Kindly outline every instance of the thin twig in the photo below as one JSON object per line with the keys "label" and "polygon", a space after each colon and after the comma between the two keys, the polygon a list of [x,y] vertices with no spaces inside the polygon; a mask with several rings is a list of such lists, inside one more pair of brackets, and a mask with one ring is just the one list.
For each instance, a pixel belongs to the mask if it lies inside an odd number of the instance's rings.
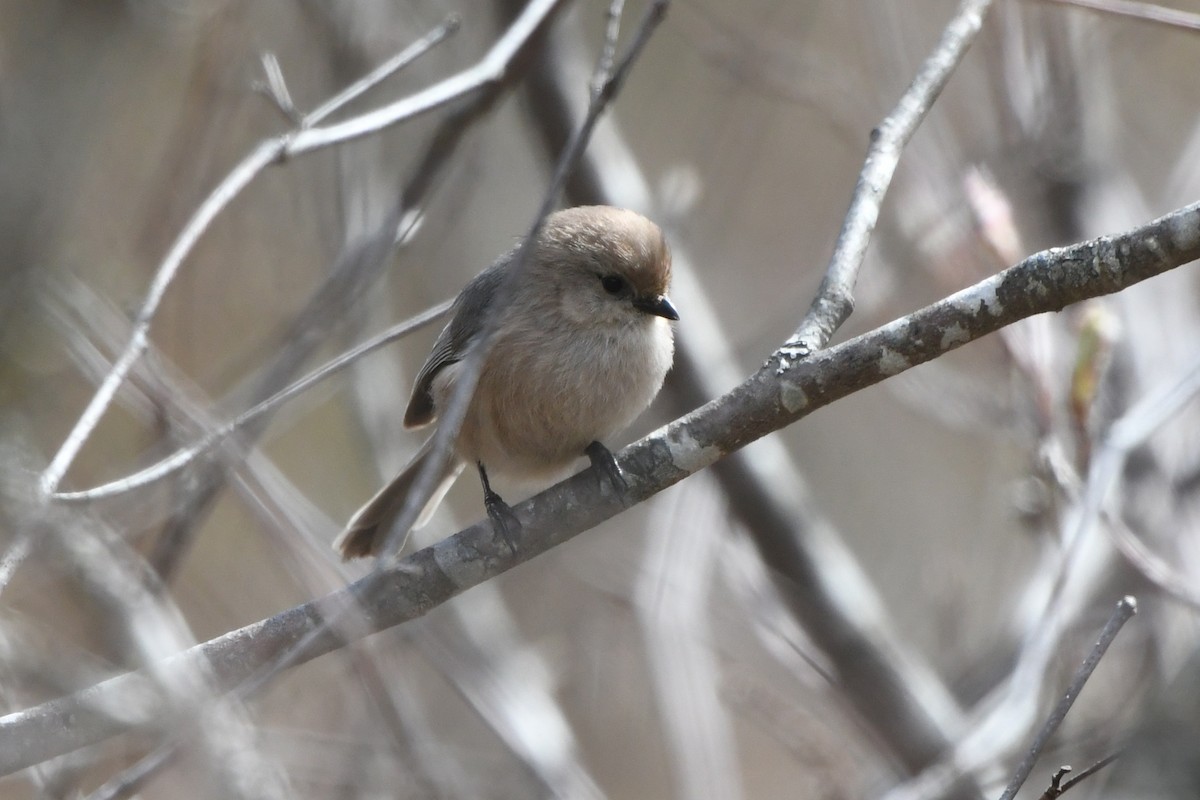
{"label": "thin twig", "polygon": [[50,499],[62,502],[78,502],[91,501],[114,496],[144,487],[176,473],[239,432],[249,424],[323,380],[345,369],[361,358],[378,349],[438,321],[449,311],[452,301],[447,300],[398,324],[345,352],[310,373],[211,431],[198,441],[139,471],[113,481],[85,490],[54,493]]}
{"label": "thin twig", "polygon": [[[1168,597],[1189,607],[1194,611],[1200,611],[1200,593],[1194,585],[1195,580],[1192,575],[1180,573],[1167,559],[1157,553],[1122,520],[1113,515],[1107,521],[1104,527],[1115,547],[1128,564],[1134,568],[1142,577]],[[1175,538],[1168,536],[1169,541]]]}
{"label": "thin twig", "polygon": [[[563,0],[534,0],[518,20],[476,65],[410,97],[386,107],[386,113],[369,112],[330,129],[311,127],[290,135],[265,140],[238,164],[203,202],[187,223],[157,270],[139,313],[128,345],[122,353],[39,480],[40,489],[46,497],[56,491],[67,470],[109,406],[118,388],[134,363],[144,353],[149,341],[149,327],[162,300],[184,260],[217,215],[261,172],[270,164],[378,131],[439,107],[461,96],[500,82],[524,44]],[[427,50],[425,43],[420,42],[407,49]]]}
{"label": "thin twig", "polygon": [[179,747],[173,742],[161,745],[133,764],[108,780],[84,798],[84,800],[118,800],[142,789],[148,781],[162,769],[175,761],[179,754]]}
{"label": "thin twig", "polygon": [[280,65],[277,58],[273,52],[266,52],[261,55],[261,62],[265,79],[261,82],[255,82],[252,87],[266,96],[289,124],[296,126],[302,124],[302,115],[296,107],[292,99]]}
{"label": "thin twig", "polygon": [[526,42],[540,30],[543,23],[565,0],[532,0],[525,10],[507,29],[502,37],[476,65],[408,97],[341,122],[322,127],[314,126],[296,132],[284,145],[281,157],[286,159],[376,133],[398,123],[446,105],[466,94],[503,81],[515,58]]}
{"label": "thin twig", "polygon": [[[1062,547],[1048,561],[1049,570],[1043,576],[1040,590],[1035,591],[1038,618],[1024,627],[1025,642],[1002,691],[1006,698],[1002,703],[992,705],[984,721],[958,748],[955,765],[968,770],[995,759],[999,740],[1013,753],[1018,746],[1011,738],[1034,724],[1039,713],[1037,700],[1046,677],[1046,667],[1057,651],[1072,616],[1071,604],[1078,608],[1079,601],[1071,601],[1071,586],[1091,581],[1098,567],[1095,559],[1087,557],[1090,550],[1107,558],[1108,552],[1093,534],[1102,513],[1108,512],[1106,529],[1122,554],[1147,549],[1128,532],[1120,513],[1103,505],[1124,463],[1125,451],[1113,444],[1128,440],[1130,448],[1159,426],[1195,391],[1200,359],[1178,376],[1162,382],[1113,423],[1093,458],[1085,485],[1077,477],[1064,452],[1053,446],[1042,452],[1060,484],[1076,500],[1064,515]],[[1147,558],[1130,558],[1136,568],[1147,568],[1145,576],[1169,592],[1169,570],[1155,571],[1153,558],[1146,552]],[[1192,593],[1184,589],[1175,596],[1187,603]]]}
{"label": "thin twig", "polygon": [[853,290],[878,218],[879,210],[903,149],[943,89],[980,29],[993,0],[963,0],[935,47],[894,109],[871,134],[871,143],[831,259],[817,294],[798,328],[785,345],[789,358],[802,358],[825,346],[854,310]]}
{"label": "thin twig", "polygon": [[[160,770],[171,763],[179,744],[202,732],[211,740],[214,734],[205,730],[215,720],[227,715],[223,708],[237,711],[238,706],[229,702],[232,698],[223,698],[219,704],[210,703],[203,699],[212,696],[211,692],[198,696],[192,691],[187,698],[188,708],[204,709],[203,713],[187,715],[187,725],[193,726],[182,731],[178,728],[165,737],[165,743],[107,781],[87,799],[94,800],[124,797],[137,790]],[[189,394],[195,390],[177,383],[167,359],[159,352],[154,357],[136,365],[129,384],[138,384],[136,388],[153,402],[161,402],[169,417],[186,423],[185,427],[210,428],[216,423],[208,418],[206,409],[212,404],[202,398],[188,399]],[[107,308],[91,294],[64,301],[73,305],[76,312],[86,311],[82,318],[84,324],[99,327],[70,338],[116,349],[127,337],[128,320],[115,310]],[[109,365],[106,360],[103,364],[84,364],[84,372],[99,370],[102,375]],[[321,542],[320,551],[327,555],[327,542]],[[117,585],[131,584],[128,579],[115,580]],[[344,574],[340,580],[334,577],[334,584],[345,583]],[[171,651],[169,647],[164,653],[154,658],[155,662]],[[236,765],[230,769],[244,771],[244,766]],[[101,303],[101,313],[96,315],[97,302]],[[87,287],[81,286],[74,290],[88,292]],[[126,393],[132,392],[133,386],[127,384]],[[251,473],[255,470],[253,458],[250,463]],[[210,759],[220,757],[210,753]],[[72,530],[72,537],[79,532]]]}
{"label": "thin twig", "polygon": [[57,489],[67,470],[109,406],[118,389],[149,344],[149,328],[157,309],[183,261],[212,221],[254,177],[278,157],[278,143],[272,140],[262,143],[238,164],[195,212],[171,248],[155,275],[135,322],[129,343],[118,358],[59,450],[42,474],[39,483],[42,493],[48,497]]}
{"label": "thin twig", "polygon": [[1074,786],[1097,772],[1120,757],[1120,751],[1111,754],[1092,765],[1073,778],[1064,782],[1064,778],[1073,771],[1071,766],[1065,765],[1061,767],[1052,775],[1050,784],[1039,800],[1055,800]]}
{"label": "thin twig", "polygon": [[395,73],[407,66],[444,40],[458,31],[461,26],[461,18],[456,14],[451,14],[443,22],[407,48],[381,64],[303,117],[300,123],[301,127],[313,127]]}
{"label": "thin twig", "polygon": [[1159,5],[1128,0],[1043,0],[1064,5],[1069,5],[1100,12],[1168,26],[1174,28],[1195,31],[1200,30],[1200,15]]}
{"label": "thin twig", "polygon": [[1059,796],[1063,792],[1062,783],[1063,779],[1073,770],[1069,765],[1063,765],[1057,769],[1051,778],[1050,785],[1042,797],[1042,800],[1053,800]]}
{"label": "thin twig", "polygon": [[591,84],[592,98],[598,97],[611,74],[613,67],[620,30],[621,21],[624,5],[624,0],[611,0],[606,13],[607,19],[605,38],[600,55],[597,61]]}
{"label": "thin twig", "polygon": [[[1200,204],[1194,204],[1127,232],[1037,254],[958,293],[869,332],[784,366],[779,352],[737,388],[620,451],[617,460],[629,482],[629,501],[639,503],[742,447],[844,397],[1030,316],[1060,310],[1068,304],[1117,291],[1200,258]],[[497,542],[487,520],[412,554],[392,570],[373,574],[341,590],[234,631],[179,654],[159,670],[199,660],[209,664],[218,686],[237,687],[287,652],[292,666],[342,647],[346,641],[414,619],[476,585],[533,558],[626,509],[626,501],[605,490],[585,471],[513,507],[523,529],[521,549],[514,555]],[[96,711],[97,703],[144,684],[144,672],[121,675],[76,693],[0,718],[0,774],[7,774],[104,739],[126,729],[123,722]],[[328,619],[346,619],[350,606],[362,612],[355,627],[334,629]]]}
{"label": "thin twig", "polygon": [[[1112,424],[1090,463],[1084,496],[1071,541],[1080,541],[1084,533],[1098,523],[1114,490],[1121,480],[1129,454],[1200,393],[1200,358],[1196,358],[1178,375],[1162,381]],[[1108,524],[1102,525],[1126,561],[1150,581],[1169,595],[1195,608],[1200,608],[1200,595],[1191,587],[1191,582],[1177,575],[1173,569],[1128,529],[1117,510],[1113,510]]]}
{"label": "thin twig", "polygon": [[[330,319],[340,316],[330,310],[350,302],[377,270],[397,242],[417,219],[418,211],[466,133],[523,70],[520,55],[528,50],[540,29],[548,23],[563,3],[546,10],[540,4],[524,8],[517,19],[529,21],[532,15],[538,20],[532,31],[522,27],[518,38],[510,28],[479,63],[488,65],[486,70],[472,73],[481,78],[470,101],[453,112],[435,131],[411,179],[405,185],[396,204],[385,217],[383,229],[343,250],[328,277],[297,316],[291,330],[298,333],[262,372],[247,406],[268,397],[292,379],[292,375],[317,344]],[[287,136],[265,142],[257,152],[263,163],[243,165],[230,174],[193,217],[154,280],[163,284],[158,297],[148,299],[126,346],[102,383],[96,396],[43,477],[42,487],[55,489],[72,460],[102,416],[120,384],[148,345],[149,320],[183,259],[219,210],[269,161],[272,146],[285,147]],[[165,578],[185,549],[184,545],[221,485],[224,467],[213,463],[194,479],[160,540],[161,558],[156,558]],[[242,439],[254,440],[266,416],[243,429]],[[5,573],[12,573],[21,563],[11,552],[4,557]],[[426,50],[423,42],[406,49],[409,53]],[[14,550],[23,550],[19,536]]]}
{"label": "thin twig", "polygon": [[1034,739],[1026,755],[1018,765],[1000,800],[1012,800],[1028,777],[1046,744],[1055,733],[1069,711],[1104,654],[1123,626],[1137,611],[1136,599],[1128,595],[1120,601],[1101,633],[1097,641],[1073,677],[1063,697],[1051,713]]}
{"label": "thin twig", "polygon": [[1065,792],[1118,759],[1121,755],[1121,751],[1117,751],[1101,759],[1078,774],[1062,784],[1058,793],[1060,795]]}
{"label": "thin twig", "polygon": [[[239,702],[206,703],[214,690],[207,663],[198,661],[162,669],[173,649],[196,642],[180,612],[140,554],[136,553],[117,533],[102,525],[81,521],[73,527],[42,532],[59,546],[94,600],[102,616],[113,615],[136,663],[145,664],[146,689],[157,702],[145,707],[127,696],[124,703],[107,707],[106,714],[120,708],[133,717],[148,722],[157,717],[158,724],[178,719],[204,717],[205,726],[196,730],[205,750],[214,755],[215,775],[220,781],[226,797],[238,798],[247,796],[236,788],[240,770],[252,770],[265,778],[271,771],[248,735],[245,709]],[[291,795],[273,779],[266,779],[258,788],[257,798],[280,798]],[[230,751],[237,751],[239,764],[228,758]]]}

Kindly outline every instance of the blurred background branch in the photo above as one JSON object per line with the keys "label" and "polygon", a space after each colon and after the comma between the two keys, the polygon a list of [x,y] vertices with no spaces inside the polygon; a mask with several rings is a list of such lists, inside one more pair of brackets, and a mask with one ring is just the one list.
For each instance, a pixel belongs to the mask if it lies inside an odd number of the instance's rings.
{"label": "blurred background branch", "polygon": [[[1043,763],[1095,764],[1120,748],[1122,757],[1073,792],[1149,798],[1195,795],[1196,609],[1200,416],[1192,375],[1200,333],[1195,269],[1178,270],[1055,315],[1042,314],[840,400],[511,572],[502,552],[483,567],[455,550],[475,534],[438,545],[439,562],[484,583],[401,627],[361,639],[401,607],[403,594],[384,595],[376,617],[303,602],[339,591],[364,568],[336,564],[327,544],[343,521],[419,443],[399,430],[398,410],[430,334],[404,339],[274,409],[189,470],[116,497],[45,507],[37,480],[137,331],[152,272],[221,176],[297,120],[457,15],[457,33],[323,121],[287,138],[291,148],[322,144],[329,129],[357,138],[258,174],[207,226],[157,307],[146,348],[71,461],[66,491],[109,483],[197,441],[356,343],[445,299],[529,226],[557,152],[591,97],[594,70],[629,42],[645,2],[451,4],[365,0],[89,4],[49,0],[0,9],[0,264],[0,463],[2,467],[0,701],[11,712],[70,697],[76,716],[50,718],[20,746],[101,740],[0,781],[0,797],[483,796],[996,796],[1117,597],[1136,593],[1140,612],[1091,679],[1095,687],[1047,744]],[[677,2],[568,186],[569,202],[613,202],[645,210],[669,228],[676,255],[681,348],[669,392],[630,438],[726,393],[752,374],[827,399],[855,387],[805,384],[841,352],[861,377],[889,354],[848,343],[755,374],[816,294],[872,130],[893,106],[947,26],[946,4]],[[1000,3],[902,155],[856,282],[848,338],[906,316],[1040,250],[1131,228],[1200,197],[1197,52],[1185,8],[1097,2],[1106,15],[1057,3]],[[332,614],[341,621],[321,642],[338,651],[218,704],[254,630],[265,659]],[[531,520],[555,517],[532,554],[616,509],[595,505],[582,479],[527,505]],[[122,677],[102,691],[76,694],[108,677],[146,668],[197,641],[227,646],[230,661],[145,681]],[[702,444],[763,427],[766,417],[728,408],[672,446],[694,470],[714,457]],[[445,75],[476,76],[484,89],[366,138],[362,121],[447,98]],[[453,494],[420,543],[436,541],[482,515],[474,492]],[[661,438],[627,452],[632,474],[644,471]],[[274,102],[260,96],[264,54],[273,54]],[[1183,223],[1152,230],[1168,247]],[[924,358],[943,343],[923,326]],[[502,79],[488,52],[512,56]],[[515,500],[537,487],[497,487]],[[499,102],[519,86],[524,104]]]}
{"label": "blurred background branch", "polygon": [[[642,501],[713,463],[717,458],[830,403],[1023,318],[1128,286],[1200,257],[1200,203],[1127,233],[1034,255],[1006,271],[921,310],[787,367],[774,366],[782,351],[740,386],[622,451],[618,458],[629,475],[631,499]],[[558,545],[624,510],[624,499],[603,491],[590,473],[581,473],[513,508],[523,529],[521,551],[513,552],[496,542],[490,522],[482,522],[415,553],[395,568],[374,572],[343,590],[213,640],[174,659],[181,667],[210,668],[222,688],[257,687],[283,666],[290,667],[336,649],[348,641],[419,617],[460,593]],[[87,713],[97,698],[119,697],[145,678],[129,673],[87,691],[0,719],[0,751],[17,751],[16,742],[46,746],[38,761],[89,744],[122,728],[121,720]],[[26,761],[0,761],[0,771],[27,766]],[[912,330],[923,330],[934,344],[911,337]]]}

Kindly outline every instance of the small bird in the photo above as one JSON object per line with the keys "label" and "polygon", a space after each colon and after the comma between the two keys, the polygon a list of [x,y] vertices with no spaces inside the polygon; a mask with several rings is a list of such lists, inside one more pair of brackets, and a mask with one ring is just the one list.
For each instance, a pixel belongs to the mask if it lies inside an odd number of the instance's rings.
{"label": "small bird", "polygon": [[[404,418],[405,428],[417,428],[434,422],[451,399],[462,362],[493,312],[499,314],[479,379],[454,446],[454,452],[414,527],[424,526],[465,465],[475,463],[482,483],[486,509],[495,529],[512,548],[521,523],[489,484],[488,471],[529,479],[549,479],[584,455],[620,489],[626,487],[613,457],[600,441],[627,426],[655,398],[671,365],[674,350],[671,324],[680,317],[667,296],[671,275],[671,254],[662,230],[646,217],[628,210],[604,206],[582,206],[550,214],[534,242],[524,266],[515,273],[503,308],[492,308],[520,247],[515,247],[470,281],[454,301],[451,317],[417,375]],[[378,554],[432,448],[430,438],[406,467],[353,516],[333,546],[345,559]]]}

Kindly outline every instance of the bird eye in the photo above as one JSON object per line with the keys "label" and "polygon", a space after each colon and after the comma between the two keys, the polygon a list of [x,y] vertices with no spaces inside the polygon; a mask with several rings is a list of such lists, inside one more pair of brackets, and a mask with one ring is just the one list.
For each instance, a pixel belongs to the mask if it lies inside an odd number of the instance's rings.
{"label": "bird eye", "polygon": [[625,280],[619,276],[614,274],[601,276],[600,280],[603,288],[606,292],[612,295],[619,294],[626,286]]}

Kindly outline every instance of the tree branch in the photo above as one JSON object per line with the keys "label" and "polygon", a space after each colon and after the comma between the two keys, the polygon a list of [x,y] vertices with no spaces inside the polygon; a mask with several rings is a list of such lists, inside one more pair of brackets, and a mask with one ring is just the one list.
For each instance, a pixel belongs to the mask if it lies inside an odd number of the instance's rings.
{"label": "tree branch", "polygon": [[[921,655],[895,634],[882,601],[838,532],[808,497],[804,478],[782,444],[773,441],[774,449],[752,458],[741,452],[715,465],[715,476],[724,490],[731,513],[744,526],[768,570],[768,574],[790,612],[835,665],[836,686],[879,742],[903,765],[915,773],[951,747],[961,733],[963,715],[954,698]],[[677,242],[672,248],[675,267],[672,294],[686,311],[686,323],[677,333],[676,361],[665,387],[679,413],[701,405],[739,380],[722,322],[695,276],[687,249]],[[585,110],[585,102],[575,90],[585,73],[579,36],[558,25],[542,53],[552,68],[535,69],[526,84],[533,121],[550,151],[557,152]],[[648,210],[652,205],[650,187],[618,129],[601,128],[567,186],[571,204],[613,204]]]}
{"label": "tree branch", "polygon": [[323,380],[339,373],[370,353],[426,327],[442,320],[452,306],[452,300],[446,300],[399,323],[355,346],[226,422],[216,425],[197,441],[136,472],[86,490],[56,493],[55,499],[62,503],[88,502],[123,494],[152,484],[176,473],[243,431],[248,426]]}
{"label": "tree branch", "polygon": [[[505,72],[476,86],[471,99],[445,118],[432,135],[414,171],[379,224],[368,235],[347,244],[324,281],[293,320],[284,339],[287,344],[260,373],[242,406],[264,403],[287,383],[334,323],[343,317],[339,310],[352,304],[375,278],[406,231],[472,124],[493,108],[504,90],[512,87],[529,59],[523,58],[537,44],[538,34],[552,19],[561,2],[546,14],[540,5],[528,5],[516,16],[524,35],[516,37],[510,28],[493,47],[484,64],[496,53],[505,53]],[[157,276],[127,345],[68,440],[42,476],[58,481],[55,464],[63,457],[65,471],[134,364],[149,345],[148,326],[162,296],[189,251],[211,220],[246,184],[231,185],[234,176],[248,183],[268,161],[270,150],[282,146],[284,136],[265,141],[239,169],[235,169],[201,208],[212,206],[209,218],[197,211],[183,231]],[[185,550],[190,534],[224,481],[225,467],[218,462],[202,464],[157,548],[153,560],[167,574]],[[320,118],[352,99],[366,81],[376,81],[393,69],[399,55],[324,104],[307,118]],[[237,426],[242,448],[257,438],[269,418],[266,414],[253,414]],[[25,556],[26,546],[12,548],[0,564],[0,578],[11,576]],[[432,33],[405,51],[409,54],[426,49],[437,40]],[[53,500],[91,499],[82,494],[50,494]],[[539,25],[531,32],[525,31],[525,24],[535,17]],[[110,381],[111,393],[101,402]]]}
{"label": "tree branch", "polygon": [[[743,383],[724,395],[624,449],[619,456],[633,502],[640,502],[761,437],[782,428],[835,401],[1034,314],[1057,311],[1076,301],[1116,292],[1200,257],[1200,204],[1193,204],[1125,233],[1044,251],[971,287],[881,327],[797,362],[782,348]],[[412,554],[391,570],[373,574],[341,590],[224,635],[179,654],[161,668],[208,661],[215,685],[229,688],[250,681],[288,652],[291,666],[340,648],[346,641],[414,619],[468,589],[542,553],[624,510],[624,500],[606,492],[590,471],[573,476],[513,508],[523,526],[522,549],[514,555],[497,542],[487,520]],[[71,695],[0,718],[0,773],[7,774],[124,731],[127,725],[96,710],[128,691],[147,691],[149,679],[144,672],[124,674]],[[359,613],[352,628],[327,624],[351,611]]]}
{"label": "tree branch", "polygon": [[[468,93],[499,88],[515,59],[526,50],[527,44],[558,9],[564,0],[534,0],[478,64],[413,96],[326,128],[307,127],[288,135],[264,140],[223,179],[187,222],[154,275],[129,342],[38,481],[43,495],[52,496],[79,452],[103,416],[124,379],[149,345],[149,327],[180,266],[212,222],[253,179],[273,163],[380,130],[434,109]],[[422,39],[411,47],[424,52],[430,39]],[[334,99],[339,103],[347,102],[345,92]],[[358,84],[347,90],[351,94]]]}
{"label": "tree branch", "polygon": [[1045,0],[1063,5],[1071,5],[1106,14],[1121,16],[1140,21],[1160,24],[1177,29],[1192,31],[1200,30],[1200,15],[1151,3],[1135,2],[1131,0]]}
{"label": "tree branch", "polygon": [[871,143],[831,259],[817,294],[800,325],[784,347],[795,349],[794,357],[802,357],[825,346],[854,310],[853,290],[878,218],[879,210],[903,149],[943,89],[980,29],[992,0],[963,0],[950,23],[895,108],[871,134]]}
{"label": "tree branch", "polygon": [[1069,711],[1104,654],[1123,626],[1136,613],[1137,605],[1133,597],[1125,597],[1120,601],[1092,649],[1073,677],[1065,694],[1047,719],[1031,745],[1029,751],[1018,766],[1013,777],[999,800],[1012,800],[1028,777],[1048,740],[1053,736]]}
{"label": "tree branch", "polygon": [[1115,761],[1121,756],[1121,752],[1117,751],[1099,760],[1070,779],[1060,783],[1053,794],[1049,790],[1042,796],[1047,800],[1053,800]]}

